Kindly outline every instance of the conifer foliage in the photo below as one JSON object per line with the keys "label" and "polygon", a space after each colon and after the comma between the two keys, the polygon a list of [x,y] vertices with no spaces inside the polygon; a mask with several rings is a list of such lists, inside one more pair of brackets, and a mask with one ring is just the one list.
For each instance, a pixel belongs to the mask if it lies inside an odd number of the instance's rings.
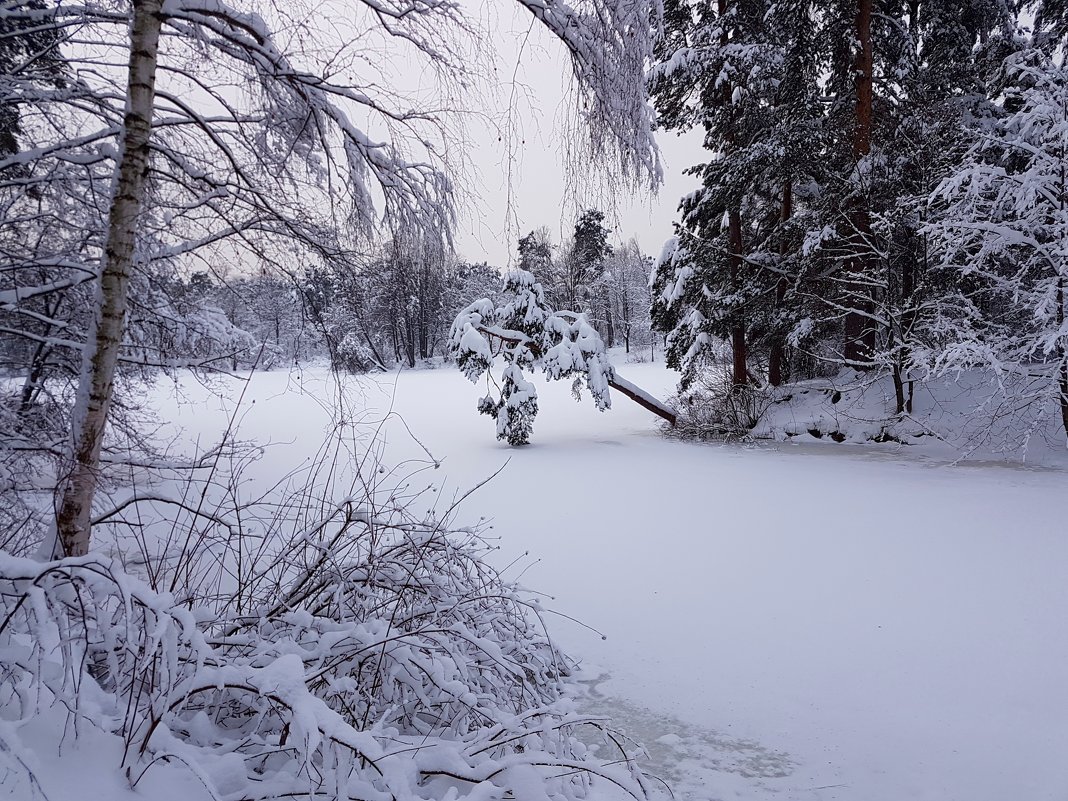
{"label": "conifer foliage", "polygon": [[1068,367],[1065,363],[1063,265],[1065,70],[1063,51],[1068,15],[1062,2],[1005,3],[1000,0],[833,0],[824,4],[803,0],[670,0],[650,82],[662,126],[680,131],[703,130],[707,160],[691,168],[702,186],[681,200],[675,232],[653,271],[652,323],[667,336],[669,364],[681,370],[683,389],[724,358],[734,388],[838,374],[893,380],[892,415],[910,415],[916,382],[977,367],[1023,396],[1037,414],[1057,410],[1068,434]]}
{"label": "conifer foliage", "polygon": [[1013,388],[1033,397],[1054,399],[1068,432],[1068,332],[1065,295],[1068,272],[1068,74],[1044,51],[1029,48],[1005,60],[1004,77],[1010,85],[1006,105],[1014,109],[975,142],[951,174],[944,179],[932,196],[933,218],[927,229],[942,256],[937,268],[949,288],[937,323],[943,344],[931,356],[946,370],[979,363],[1009,380],[1027,376]]}
{"label": "conifer foliage", "polygon": [[[457,315],[450,334],[450,348],[461,371],[474,383],[485,376],[488,392],[478,403],[478,410],[496,420],[497,438],[513,445],[523,445],[529,442],[538,408],[536,388],[525,378],[524,369],[540,369],[549,380],[558,380],[574,376],[573,389],[576,399],[580,399],[583,384],[588,389],[598,409],[603,411],[611,406],[609,385],[615,375],[606,355],[603,341],[582,315],[567,311],[554,311],[546,305],[544,290],[531,273],[516,269],[505,278],[505,301],[497,307],[488,299],[481,299],[471,304]],[[496,356],[503,358],[505,365],[495,396],[493,368]]]}

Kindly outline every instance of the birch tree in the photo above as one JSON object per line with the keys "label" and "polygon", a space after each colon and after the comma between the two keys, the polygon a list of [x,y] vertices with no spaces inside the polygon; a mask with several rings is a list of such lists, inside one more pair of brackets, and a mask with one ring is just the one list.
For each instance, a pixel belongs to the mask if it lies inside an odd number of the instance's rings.
{"label": "birch tree", "polygon": [[57,536],[63,555],[83,555],[88,552],[92,506],[102,442],[125,325],[128,287],[136,242],[136,227],[144,199],[144,186],[148,168],[159,42],[162,23],[162,0],[133,0],[126,107],[121,135],[118,167],[108,221],[107,243],[96,294],[96,309],[88,332],[79,387],[72,420],[71,464],[60,495],[56,518]]}
{"label": "birch tree", "polygon": [[[57,497],[54,554],[81,554],[88,548],[94,495],[101,475],[100,456],[121,364],[130,360],[130,310],[137,306],[136,276],[151,264],[212,270],[222,260],[256,263],[283,271],[295,251],[321,263],[348,258],[383,226],[448,239],[455,212],[449,120],[439,109],[406,105],[399,91],[365,91],[383,83],[335,66],[357,62],[345,41],[323,58],[319,39],[327,23],[314,15],[284,49],[270,28],[271,8],[260,15],[211,0],[139,0],[131,5],[19,5],[4,14],[16,27],[60,31],[66,38],[63,53],[80,78],[71,90],[39,91],[33,98],[43,125],[28,130],[35,146],[0,163],[0,169],[22,165],[39,181],[53,163],[96,170],[86,190],[88,227],[97,237],[88,245],[69,249],[62,276],[52,273],[36,286],[20,281],[6,300],[21,310],[26,299],[63,288],[94,287],[87,334],[77,331],[64,345],[77,352],[81,365],[70,437]],[[634,0],[591,0],[573,6],[560,2],[521,0],[521,4],[557,36],[570,55],[589,154],[632,183],[657,183],[661,174],[642,77],[658,26],[658,7]],[[387,51],[426,66],[453,90],[473,75],[466,59],[478,28],[457,3],[367,2],[348,9],[347,25],[389,44]],[[120,45],[130,54],[125,74],[112,69],[106,53]],[[166,353],[141,363],[166,366]]]}

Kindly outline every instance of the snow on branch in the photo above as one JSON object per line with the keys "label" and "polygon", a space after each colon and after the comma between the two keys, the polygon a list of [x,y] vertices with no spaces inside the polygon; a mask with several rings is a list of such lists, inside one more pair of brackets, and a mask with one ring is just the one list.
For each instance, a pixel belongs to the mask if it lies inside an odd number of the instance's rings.
{"label": "snow on branch", "polygon": [[209,43],[214,49],[251,68],[261,87],[271,137],[283,137],[288,143],[285,154],[308,154],[316,148],[329,149],[323,132],[332,129],[341,133],[352,219],[364,232],[370,233],[378,222],[373,215],[375,206],[370,178],[384,199],[386,218],[394,225],[415,230],[449,232],[455,219],[452,182],[437,165],[407,159],[393,142],[375,141],[356,126],[337,101],[349,101],[386,118],[403,123],[428,119],[423,115],[392,111],[359,89],[330,83],[321,76],[302,70],[275,45],[273,33],[260,15],[242,12],[218,0],[166,0],[163,9],[169,26]]}
{"label": "snow on branch", "polygon": [[153,590],[104,557],[93,555],[44,563],[0,554],[0,694],[17,748],[19,725],[55,707],[69,711],[81,737],[121,738],[122,768],[135,790],[162,761],[184,765],[216,799],[271,799],[288,797],[387,798],[403,801],[430,798],[522,798],[535,785],[547,797],[576,800],[601,781],[639,800],[647,797],[643,777],[624,752],[618,765],[595,760],[576,736],[580,728],[603,729],[601,722],[575,714],[562,693],[570,665],[543,633],[538,605],[482,561],[484,547],[471,531],[446,532],[440,523],[384,518],[347,501],[307,534],[296,534],[263,560],[241,592],[241,605],[229,597],[186,602]]}
{"label": "snow on branch", "polygon": [[675,424],[675,415],[669,408],[638,388],[618,377],[609,360],[601,337],[583,315],[568,311],[554,311],[547,307],[541,284],[528,271],[514,270],[506,277],[504,290],[511,297],[498,307],[487,299],[476,300],[458,314],[450,332],[449,349],[462,373],[474,383],[484,375],[488,385],[495,383],[492,371],[495,357],[500,354],[506,363],[497,399],[490,392],[478,402],[478,410],[497,420],[497,438],[515,446],[528,443],[538,409],[536,388],[524,377],[523,367],[540,369],[549,381],[575,376],[572,393],[579,401],[583,384],[589,390],[597,408],[602,411],[611,407],[610,389],[614,388],[652,412]]}
{"label": "snow on branch", "polygon": [[497,438],[515,446],[528,443],[537,409],[537,390],[524,376],[523,367],[537,367],[552,381],[576,375],[573,391],[579,399],[584,378],[598,409],[605,410],[611,406],[608,381],[614,374],[600,337],[581,315],[553,311],[546,306],[543,288],[529,271],[515,270],[506,275],[504,291],[510,298],[496,309],[488,299],[476,300],[457,316],[450,333],[449,347],[461,371],[474,383],[483,375],[493,383],[492,368],[495,355],[501,354],[506,362],[498,399],[491,393],[479,401],[479,411],[494,418],[497,424]]}
{"label": "snow on branch", "polygon": [[648,98],[646,71],[652,60],[653,48],[660,31],[663,5],[659,0],[589,0],[573,6],[561,0],[517,0],[563,43],[570,54],[573,74],[581,94],[580,117],[588,152],[597,161],[617,168],[624,179],[635,185],[645,182],[652,188],[659,186],[663,176],[658,148],[653,137],[655,114]]}

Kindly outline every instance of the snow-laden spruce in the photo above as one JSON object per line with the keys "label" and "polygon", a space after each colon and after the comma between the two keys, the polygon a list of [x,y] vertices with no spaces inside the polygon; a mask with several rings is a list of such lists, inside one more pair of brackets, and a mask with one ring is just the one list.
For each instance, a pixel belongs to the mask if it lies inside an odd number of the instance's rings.
{"label": "snow-laden spruce", "polygon": [[[528,444],[538,409],[536,388],[525,378],[524,369],[540,370],[551,381],[575,376],[572,393],[580,400],[583,384],[588,389],[598,409],[603,411],[611,407],[610,384],[616,378],[602,340],[583,315],[567,311],[554,311],[547,307],[543,288],[528,271],[514,270],[505,277],[505,301],[498,307],[486,298],[473,302],[457,316],[450,333],[449,346],[461,371],[474,383],[484,376],[487,383],[487,394],[478,402],[478,410],[496,419],[498,439],[517,445]],[[501,356],[506,365],[499,386],[492,373],[496,356]]]}
{"label": "snow-laden spruce", "polygon": [[1068,77],[1063,66],[1035,47],[1012,55],[1002,65],[1003,81],[1007,86],[1003,117],[986,129],[975,132],[975,141],[953,173],[944,180],[930,198],[931,221],[925,230],[942,256],[936,273],[944,288],[930,317],[930,346],[915,357],[935,374],[958,374],[972,367],[983,367],[1014,401],[1016,415],[1023,411],[1041,418],[1054,406],[1068,435],[1068,323],[1066,319],[1066,287],[1068,276]]}

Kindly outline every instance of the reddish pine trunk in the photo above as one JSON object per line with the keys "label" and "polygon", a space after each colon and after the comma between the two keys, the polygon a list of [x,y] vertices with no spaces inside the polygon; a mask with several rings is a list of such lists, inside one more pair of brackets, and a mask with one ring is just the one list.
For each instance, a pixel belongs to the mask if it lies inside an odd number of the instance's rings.
{"label": "reddish pine trunk", "polygon": [[[745,336],[744,319],[740,311],[735,311],[732,323],[731,335],[733,360],[732,379],[734,387],[748,384],[746,335]],[[735,209],[729,212],[729,266],[732,283],[737,283],[742,269],[742,249],[743,245],[740,215]]]}
{"label": "reddish pine trunk", "polygon": [[[773,386],[781,385],[783,378],[783,366],[785,358],[785,338],[781,331],[776,331],[771,346],[771,350],[769,358],[769,384]],[[783,188],[780,221],[784,229],[792,214],[793,198],[791,181],[785,181]],[[787,281],[785,276],[781,274],[776,285],[775,304],[777,311],[781,308],[787,288]],[[789,251],[789,243],[784,230],[780,232],[779,253],[783,262]]]}
{"label": "reddish pine trunk", "polygon": [[[868,367],[875,349],[875,327],[871,318],[874,305],[868,280],[869,270],[867,250],[867,242],[871,234],[871,223],[866,200],[858,194],[853,199],[849,219],[851,227],[848,260],[845,305],[849,308],[845,320],[845,340],[843,353],[846,364],[863,369]],[[858,0],[855,30],[857,48],[854,58],[855,112],[853,138],[854,178],[859,181],[855,191],[860,191],[860,163],[870,154],[872,137],[873,73],[873,47],[871,35],[872,0]]]}
{"label": "reddish pine trunk", "polygon": [[[731,327],[732,365],[732,384],[737,387],[748,384],[747,357],[747,348],[743,315],[740,311],[735,311]],[[729,237],[728,248],[729,273],[732,284],[737,285],[742,269],[742,249],[743,245],[740,213],[738,209],[731,209],[728,214]],[[721,102],[727,107],[732,101],[733,89],[729,82],[725,81],[722,88]],[[720,19],[726,16],[728,9],[727,0],[718,0],[717,11]],[[726,46],[730,40],[725,26],[720,35],[720,44]],[[731,150],[733,143],[729,134],[726,138],[726,150]]]}

